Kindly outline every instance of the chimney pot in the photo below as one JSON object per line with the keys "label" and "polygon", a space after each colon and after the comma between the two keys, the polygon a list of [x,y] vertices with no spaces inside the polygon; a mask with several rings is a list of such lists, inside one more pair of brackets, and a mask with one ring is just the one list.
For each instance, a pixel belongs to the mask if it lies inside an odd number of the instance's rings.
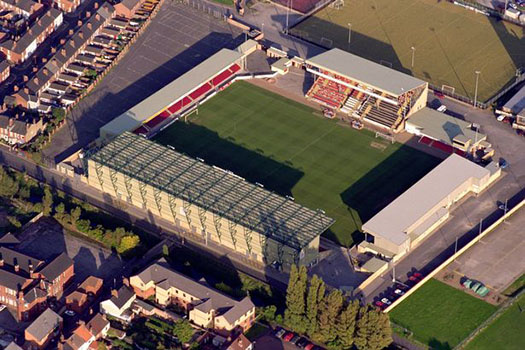
{"label": "chimney pot", "polygon": [[92,26],[91,22],[88,22],[87,27],[88,29],[92,30]]}
{"label": "chimney pot", "polygon": [[82,38],[84,37],[83,32],[84,31],[79,31],[79,37]]}
{"label": "chimney pot", "polygon": [[53,47],[52,46],[51,51],[53,54],[56,53],[56,49],[57,48]]}
{"label": "chimney pot", "polygon": [[63,47],[61,50],[61,53],[64,57],[66,55],[66,51]]}
{"label": "chimney pot", "polygon": [[29,94],[29,89],[26,87],[24,87],[23,91],[27,94]]}
{"label": "chimney pot", "polygon": [[97,9],[99,8],[99,5],[97,1],[94,5],[94,8]]}
{"label": "chimney pot", "polygon": [[[18,92],[19,90],[19,88],[16,84],[13,88],[14,92]],[[2,263],[3,265],[3,259],[1,259]]]}
{"label": "chimney pot", "polygon": [[43,73],[44,75],[48,75],[49,72],[47,68],[45,66],[43,69]]}
{"label": "chimney pot", "polygon": [[100,20],[100,15],[97,13],[95,17],[97,21]]}
{"label": "chimney pot", "polygon": [[37,84],[38,86],[39,81],[38,77],[35,77],[34,80],[35,84]]}
{"label": "chimney pot", "polygon": [[38,71],[38,67],[34,66],[32,69],[32,70],[34,73]]}
{"label": "chimney pot", "polygon": [[42,63],[46,63],[48,61],[46,57],[42,58]]}
{"label": "chimney pot", "polygon": [[28,76],[26,75],[23,76],[23,81],[26,82],[29,80]]}
{"label": "chimney pot", "polygon": [[89,11],[87,11],[86,14],[86,18],[89,18],[91,16],[91,12]]}
{"label": "chimney pot", "polygon": [[118,298],[118,290],[114,289],[111,290],[111,295],[115,297],[116,298]]}
{"label": "chimney pot", "polygon": [[82,20],[78,20],[77,22],[77,26],[82,26]]}

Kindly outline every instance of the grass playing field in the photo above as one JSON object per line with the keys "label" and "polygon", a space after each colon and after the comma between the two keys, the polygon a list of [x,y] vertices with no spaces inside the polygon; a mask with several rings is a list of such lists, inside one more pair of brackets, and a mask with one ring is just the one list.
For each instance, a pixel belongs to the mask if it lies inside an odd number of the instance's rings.
{"label": "grass playing field", "polygon": [[[379,63],[381,59],[390,62],[394,68],[416,76],[440,87],[444,84],[455,87],[456,93],[474,98],[476,71],[480,71],[478,93],[478,100],[485,101],[496,93],[515,76],[516,68],[525,66],[525,33],[523,28],[501,21],[496,21],[485,16],[452,4],[447,1],[425,0],[348,0],[340,11],[327,7],[294,28],[291,32],[315,42],[341,48]],[[416,48],[414,54],[414,67],[412,68],[412,47]],[[348,44],[349,22],[351,27],[350,45]]]}
{"label": "grass playing field", "polygon": [[522,350],[524,347],[525,321],[525,313],[523,310],[525,303],[525,295],[522,295],[519,300],[499,317],[468,344],[465,348],[467,350],[490,350],[494,349],[517,350]]}
{"label": "grass playing field", "polygon": [[177,122],[156,137],[157,142],[172,145],[178,150],[195,157],[201,157],[207,162],[230,170],[252,182],[258,182],[282,195],[292,195],[296,201],[312,209],[320,208],[337,221],[327,235],[342,244],[349,245],[356,239],[355,235],[360,225],[439,163],[439,159],[400,144],[392,145],[383,139],[376,139],[372,133],[364,131],[359,132],[321,117],[320,113],[306,106],[244,82],[237,82],[199,108],[198,115],[189,116],[190,123]]}
{"label": "grass playing field", "polygon": [[466,337],[495,311],[496,307],[439,281],[432,279],[394,309],[390,314],[391,319],[396,323],[412,331],[416,339],[428,345],[433,349],[451,349]]}

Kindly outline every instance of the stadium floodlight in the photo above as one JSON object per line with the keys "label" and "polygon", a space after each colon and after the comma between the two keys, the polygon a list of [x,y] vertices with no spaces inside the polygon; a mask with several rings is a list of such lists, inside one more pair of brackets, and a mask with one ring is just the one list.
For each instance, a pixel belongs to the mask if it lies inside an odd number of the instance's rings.
{"label": "stadium floodlight", "polygon": [[411,65],[412,69],[414,67],[415,53],[416,50],[414,46],[411,47],[412,53]]}
{"label": "stadium floodlight", "polygon": [[477,105],[477,100],[478,88],[479,76],[481,72],[481,71],[476,70],[478,71],[475,71],[476,77],[475,89],[474,102],[474,107],[478,106]]}
{"label": "stadium floodlight", "polygon": [[351,23],[348,23],[348,29],[349,27],[348,36],[348,45],[350,45],[351,41],[351,27],[352,27]]}

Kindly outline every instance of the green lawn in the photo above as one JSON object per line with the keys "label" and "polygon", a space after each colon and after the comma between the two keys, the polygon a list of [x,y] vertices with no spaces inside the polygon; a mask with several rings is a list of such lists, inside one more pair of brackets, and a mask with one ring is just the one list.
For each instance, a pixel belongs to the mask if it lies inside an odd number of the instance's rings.
{"label": "green lawn", "polygon": [[494,306],[432,278],[423,286],[394,309],[390,314],[391,319],[396,323],[412,331],[416,339],[430,346],[434,349],[451,349],[467,336],[496,310]]}
{"label": "green lawn", "polygon": [[[454,87],[457,93],[473,98],[475,87],[475,70],[480,71],[478,99],[484,102],[515,77],[516,68],[525,66],[525,33],[521,27],[502,21],[498,21],[454,5],[447,1],[425,0],[354,0],[346,1],[343,9],[339,10],[327,7],[293,28],[292,33],[327,46],[338,47],[377,62],[384,60],[390,62],[394,68],[428,81],[436,86],[449,85]],[[412,51],[411,47],[415,47],[414,66],[412,69]],[[351,44],[348,44],[349,22],[351,26]]]}
{"label": "green lawn", "polygon": [[525,339],[525,312],[522,311],[525,307],[525,294],[520,297],[519,301],[512,306],[507,310],[490,325],[484,330],[465,347],[466,350],[491,350],[495,349],[516,350],[520,350],[524,349]]}
{"label": "green lawn", "polygon": [[507,287],[503,293],[504,294],[509,296],[517,292],[523,288],[525,288],[525,274],[516,279],[509,287]]}
{"label": "green lawn", "polygon": [[360,225],[439,163],[438,159],[401,144],[392,145],[385,140],[376,139],[371,132],[353,130],[321,117],[319,113],[308,107],[247,83],[237,82],[199,108],[199,114],[190,116],[190,123],[177,122],[156,137],[157,142],[172,145],[178,150],[195,157],[201,157],[207,162],[230,170],[252,182],[262,183],[265,187],[283,195],[292,195],[296,201],[312,209],[320,208],[337,221],[326,235],[342,244],[348,245],[354,242]]}
{"label": "green lawn", "polygon": [[246,337],[251,341],[253,341],[265,334],[269,331],[269,328],[265,325],[262,324],[258,322],[256,322],[245,334]]}

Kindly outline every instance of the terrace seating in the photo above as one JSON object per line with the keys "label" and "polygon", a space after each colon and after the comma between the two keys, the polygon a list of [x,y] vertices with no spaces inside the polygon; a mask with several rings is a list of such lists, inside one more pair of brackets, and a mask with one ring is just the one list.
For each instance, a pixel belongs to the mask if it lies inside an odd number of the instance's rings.
{"label": "terrace seating", "polygon": [[181,110],[183,107],[188,105],[191,103],[191,99],[189,97],[185,97],[181,100],[180,100],[168,107],[168,111],[172,114],[174,114]]}
{"label": "terrace seating", "polygon": [[214,86],[218,86],[219,85],[223,82],[225,81],[233,75],[233,74],[230,70],[226,70],[224,71],[215,77],[211,80],[211,84]]}
{"label": "terrace seating", "polygon": [[346,92],[347,88],[335,82],[325,78],[319,77],[314,83],[314,84],[310,90],[307,94],[307,96],[319,103],[327,106],[331,108],[338,108],[342,105],[346,98],[347,93]]}
{"label": "terrace seating", "polygon": [[148,133],[148,129],[145,128],[147,127],[141,126],[140,127],[134,130],[133,133],[137,134],[138,135],[142,134],[146,134]]}
{"label": "terrace seating", "polygon": [[233,64],[235,65],[232,65],[229,69],[233,74],[237,73],[241,68],[238,64]]}
{"label": "terrace seating", "polygon": [[372,96],[367,100],[367,106],[368,111],[364,117],[364,119],[375,123],[388,128],[393,128],[398,120],[399,116],[398,113],[399,107],[383,102]]}
{"label": "terrace seating", "polygon": [[212,87],[209,82],[208,82],[204,84],[191,93],[189,96],[192,100],[195,100],[202,96],[212,89]]}

